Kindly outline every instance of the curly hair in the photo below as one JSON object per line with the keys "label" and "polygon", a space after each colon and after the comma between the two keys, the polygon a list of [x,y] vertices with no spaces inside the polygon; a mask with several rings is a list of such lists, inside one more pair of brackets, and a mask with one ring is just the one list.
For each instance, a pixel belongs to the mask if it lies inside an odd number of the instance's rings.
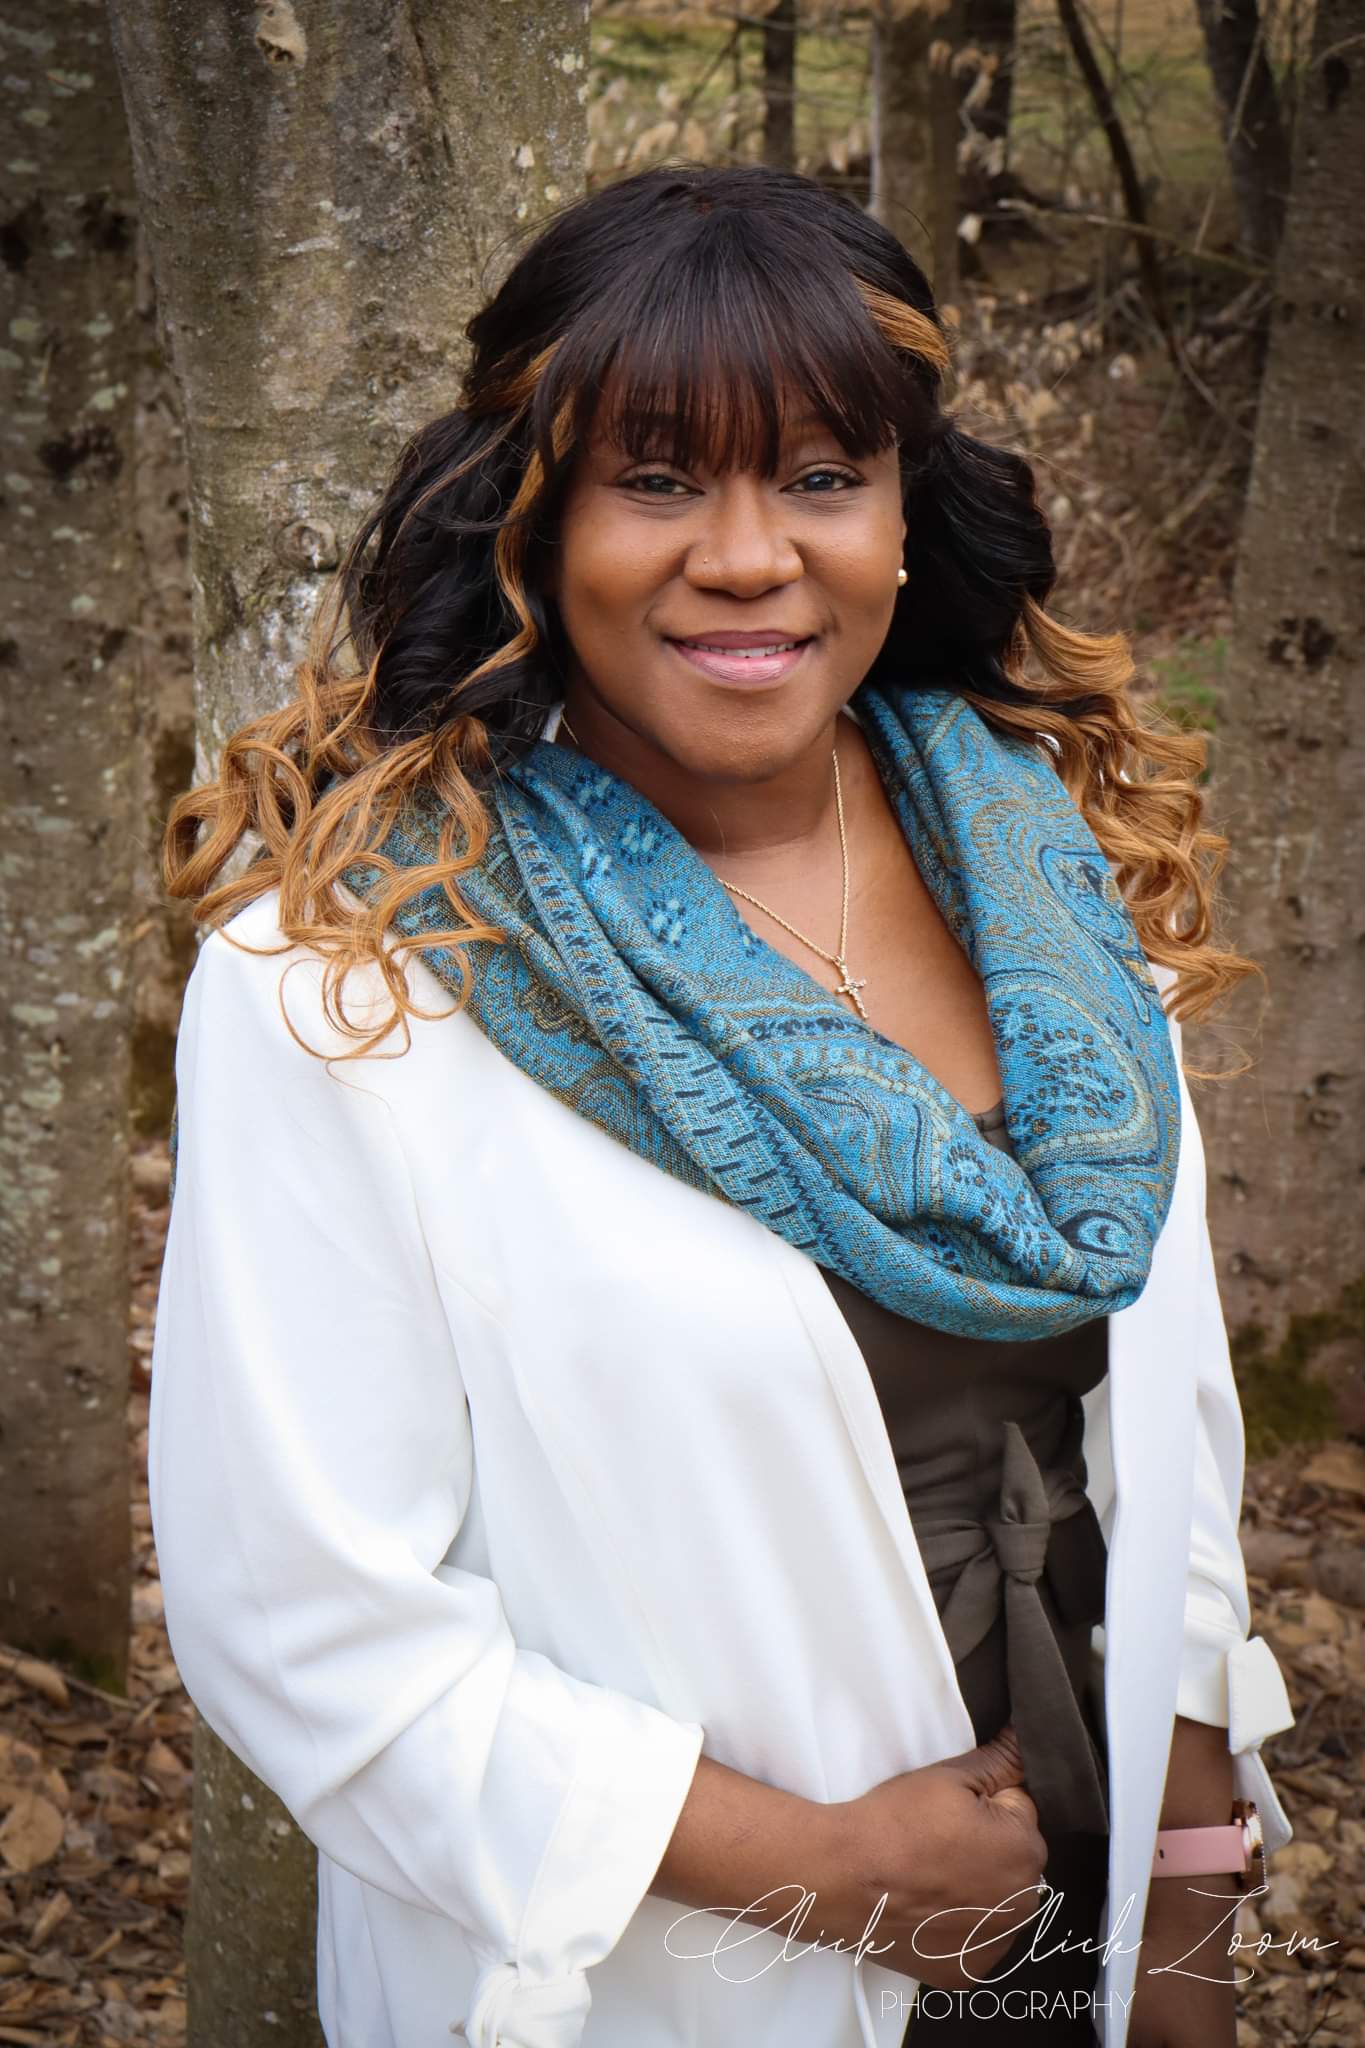
{"label": "curly hair", "polygon": [[[1128,690],[1135,669],[1126,635],[1083,633],[1045,609],[1057,571],[1028,461],[961,431],[940,402],[950,346],[925,277],[895,238],[853,203],[794,173],[681,164],[632,175],[558,211],[465,330],[472,352],[457,406],[412,435],[321,601],[293,702],[243,725],[225,743],[215,778],[178,797],[169,814],[162,856],[165,886],[212,926],[275,886],[284,937],[324,955],[327,1014],[367,1053],[418,1008],[403,963],[410,950],[448,947],[469,985],[468,946],[502,937],[467,911],[458,883],[487,847],[486,778],[536,739],[564,687],[568,651],[546,574],[568,478],[590,431],[605,418],[632,459],[666,450],[675,464],[777,471],[785,404],[797,390],[855,459],[897,445],[908,533],[920,568],[902,591],[868,683],[890,676],[960,693],[995,728],[1044,744],[1112,867],[1147,956],[1175,972],[1167,1007],[1177,1019],[1200,1017],[1252,968],[1217,938],[1213,889],[1226,845],[1203,819],[1203,740],[1141,716]],[[375,855],[405,802],[424,783],[443,802],[438,862],[402,871]],[[375,963],[395,1003],[389,1020],[365,1032],[346,1019],[339,992],[350,967]],[[401,903],[437,883],[451,906],[450,929],[401,937],[387,928]],[[363,856],[389,881],[368,905],[336,886],[345,868]],[[217,879],[246,834],[260,840],[254,861],[233,879]]]}

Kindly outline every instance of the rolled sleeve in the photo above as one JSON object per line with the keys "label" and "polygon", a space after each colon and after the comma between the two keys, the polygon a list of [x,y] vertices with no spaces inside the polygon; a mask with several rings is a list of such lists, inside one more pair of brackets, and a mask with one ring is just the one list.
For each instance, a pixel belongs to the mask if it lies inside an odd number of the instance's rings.
{"label": "rolled sleeve", "polygon": [[[1237,1782],[1252,1786],[1265,1812],[1267,1849],[1280,1846],[1293,1835],[1259,1758],[1250,1761],[1266,1737],[1294,1725],[1294,1717],[1283,1678],[1270,1646],[1262,1637],[1250,1637],[1250,1600],[1239,1530],[1245,1466],[1244,1419],[1233,1370],[1205,1211],[1206,1169],[1201,1136],[1187,1086],[1182,1075],[1182,1147],[1196,1176],[1199,1223],[1196,1294],[1190,1331],[1196,1387],[1195,1446],[1189,1564],[1176,1713],[1229,1731],[1229,1749],[1243,1761]],[[1179,1058],[1179,1026],[1171,1027]]]}
{"label": "rolled sleeve", "polygon": [[1230,1718],[1227,1677],[1227,1657],[1233,1642],[1241,1638],[1224,1638],[1212,1641],[1192,1640],[1187,1630],[1180,1666],[1176,1706],[1177,1715],[1214,1726],[1228,1727]]}

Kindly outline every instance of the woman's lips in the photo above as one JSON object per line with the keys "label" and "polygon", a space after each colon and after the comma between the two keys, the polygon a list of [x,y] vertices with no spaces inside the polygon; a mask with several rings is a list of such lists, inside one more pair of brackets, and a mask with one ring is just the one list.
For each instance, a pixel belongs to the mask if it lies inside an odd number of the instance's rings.
{"label": "woman's lips", "polygon": [[758,650],[719,649],[673,640],[668,643],[686,660],[714,680],[742,687],[767,684],[783,680],[795,667],[813,641],[808,638],[770,652]]}

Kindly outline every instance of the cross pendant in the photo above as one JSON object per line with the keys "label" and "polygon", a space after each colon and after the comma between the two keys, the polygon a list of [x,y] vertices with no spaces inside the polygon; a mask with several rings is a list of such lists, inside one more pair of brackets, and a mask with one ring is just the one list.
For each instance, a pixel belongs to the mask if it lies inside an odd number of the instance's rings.
{"label": "cross pendant", "polygon": [[841,958],[836,962],[842,977],[835,992],[850,997],[860,1018],[866,1021],[867,1013],[858,992],[867,985],[866,979],[853,979],[850,975],[845,962]]}

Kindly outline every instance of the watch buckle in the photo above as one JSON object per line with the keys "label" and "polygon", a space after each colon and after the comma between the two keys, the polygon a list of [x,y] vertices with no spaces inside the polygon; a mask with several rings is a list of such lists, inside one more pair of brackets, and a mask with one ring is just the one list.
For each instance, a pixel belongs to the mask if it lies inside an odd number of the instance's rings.
{"label": "watch buckle", "polygon": [[1247,1869],[1236,1874],[1239,1890],[1244,1894],[1262,1892],[1268,1885],[1263,1829],[1256,1803],[1248,1799],[1237,1798],[1233,1800],[1232,1819],[1242,1823],[1248,1851]]}

